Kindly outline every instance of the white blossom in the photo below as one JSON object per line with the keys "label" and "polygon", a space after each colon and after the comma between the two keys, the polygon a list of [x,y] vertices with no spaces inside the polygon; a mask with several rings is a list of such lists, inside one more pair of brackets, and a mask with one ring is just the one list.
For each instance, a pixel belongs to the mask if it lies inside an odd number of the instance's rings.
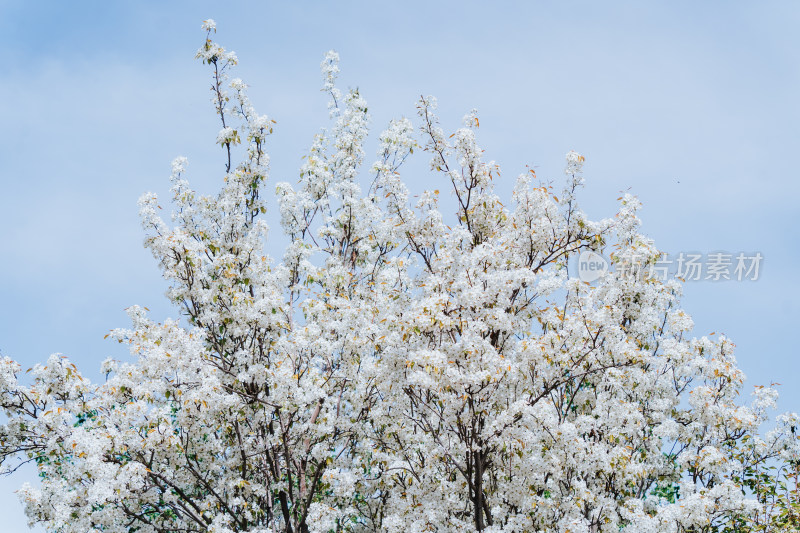
{"label": "white blossom", "polygon": [[[726,336],[691,338],[692,319],[680,306],[680,284],[611,271],[592,286],[570,277],[568,266],[585,249],[608,254],[617,267],[635,259],[651,264],[661,255],[654,242],[640,233],[639,200],[625,194],[615,217],[592,222],[578,207],[585,157],[567,153],[565,191],[556,195],[529,172],[517,178],[509,201],[493,190],[502,173],[479,145],[477,111],[468,112],[460,128],[446,132],[436,115],[436,99],[423,96],[415,119],[393,119],[378,137],[377,152],[368,152],[370,117],[365,97],[355,88],[343,94],[337,87],[339,54],[329,52],[322,63],[323,89],[329,97],[332,125],[314,137],[296,183],[280,182],[274,187],[286,246],[279,262],[269,256],[265,194],[270,162],[265,146],[275,121],[256,112],[242,80],[226,81],[237,57],[208,38],[196,56],[212,70],[213,105],[222,126],[215,140],[227,166],[220,192],[206,197],[189,187],[186,158],[174,159],[171,170],[173,216],[165,222],[155,193],[145,193],[138,202],[146,243],[160,267],[181,318],[155,322],[141,306],[127,308],[131,326],[110,331],[109,338],[130,348],[130,359],[103,361],[104,383],[90,383],[68,359],[56,354],[26,374],[10,357],[0,359],[0,401],[6,417],[0,427],[0,459],[6,472],[34,460],[42,481],[19,491],[30,521],[63,533],[155,531],[240,532],[436,531],[677,532],[722,530],[734,520],[757,520],[766,509],[747,489],[755,471],[775,462],[798,464],[797,414],[785,413],[768,433],[760,433],[778,399],[774,388],[756,388],[752,405],[739,404],[745,379]],[[431,174],[425,191],[413,198],[403,181],[404,163],[417,150],[427,152]],[[217,29],[210,18],[202,27],[209,34]]]}

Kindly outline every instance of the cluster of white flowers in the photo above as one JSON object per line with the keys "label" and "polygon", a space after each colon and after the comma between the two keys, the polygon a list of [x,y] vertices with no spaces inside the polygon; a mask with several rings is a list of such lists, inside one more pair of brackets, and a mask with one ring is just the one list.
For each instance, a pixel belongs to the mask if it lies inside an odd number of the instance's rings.
{"label": "cluster of white flowers", "polygon": [[[138,204],[149,247],[170,284],[168,295],[188,321],[152,322],[143,307],[130,307],[131,328],[111,331],[111,338],[130,347],[132,361],[104,361],[105,384],[90,384],[67,359],[57,355],[33,369],[31,385],[20,384],[20,366],[8,358],[0,359],[0,401],[7,419],[0,429],[0,456],[6,469],[34,460],[42,477],[41,486],[19,491],[31,521],[61,532],[195,531],[200,532],[456,531],[659,532],[720,531],[759,513],[758,503],[742,490],[750,473],[773,460],[794,461],[798,458],[797,415],[786,414],[768,435],[757,433],[777,399],[773,388],[757,388],[752,406],[737,404],[744,380],[727,337],[690,339],[691,318],[679,308],[680,285],[610,273],[591,285],[568,277],[567,262],[582,251],[614,249],[613,258],[660,256],[654,244],[639,232],[638,200],[626,194],[615,219],[589,221],[576,205],[584,158],[575,152],[567,153],[567,189],[560,199],[530,171],[518,178],[508,206],[492,190],[500,171],[477,144],[478,113],[472,111],[449,137],[439,125],[432,96],[420,99],[418,131],[407,118],[392,121],[380,136],[376,162],[365,165],[369,116],[364,98],[356,89],[343,94],[336,88],[339,55],[330,51],[321,65],[335,125],[315,138],[296,184],[280,183],[276,187],[282,226],[290,241],[280,264],[266,254],[263,192],[270,166],[264,145],[275,121],[256,113],[239,78],[225,84],[236,57],[209,39],[197,56],[213,68],[213,102],[223,126],[216,140],[228,158],[224,186],[216,196],[197,195],[185,178],[186,159],[172,162],[173,225],[159,218],[157,196],[147,193]],[[404,161],[420,146],[429,156],[435,184],[413,203],[400,175]],[[243,159],[234,165],[231,144],[245,143]],[[365,168],[374,178],[364,193],[358,179]],[[217,29],[210,19],[202,26],[209,34]],[[438,190],[452,190],[450,202]]]}
{"label": "cluster of white flowers", "polygon": [[331,117],[337,116],[339,112],[338,102],[341,98],[341,91],[335,86],[338,73],[340,72],[339,63],[339,54],[332,50],[327,52],[325,57],[321,64],[324,81],[322,90],[330,94],[331,98],[329,105]]}
{"label": "cluster of white flowers", "polygon": [[239,140],[239,136],[237,131],[230,127],[225,127],[221,129],[217,136],[216,142],[221,145],[232,144],[237,144]]}

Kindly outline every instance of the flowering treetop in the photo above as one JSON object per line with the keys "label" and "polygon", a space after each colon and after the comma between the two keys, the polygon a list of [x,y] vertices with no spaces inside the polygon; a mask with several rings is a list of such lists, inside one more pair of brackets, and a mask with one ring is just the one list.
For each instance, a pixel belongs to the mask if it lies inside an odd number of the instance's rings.
{"label": "flowering treetop", "polygon": [[[147,243],[170,285],[167,295],[186,320],[155,323],[140,306],[130,307],[131,329],[113,330],[110,337],[130,346],[130,362],[104,361],[105,383],[92,384],[66,359],[57,355],[32,370],[32,381],[23,384],[19,365],[7,357],[0,362],[0,401],[8,419],[0,429],[0,458],[8,471],[29,460],[37,463],[42,484],[20,490],[30,520],[60,532],[209,532],[446,531],[673,532],[728,531],[767,524],[777,516],[752,489],[756,477],[777,461],[797,464],[796,414],[787,414],[764,436],[757,432],[777,398],[774,389],[757,387],[750,405],[740,399],[744,378],[727,337],[690,339],[692,320],[679,306],[680,284],[610,272],[591,285],[570,277],[567,266],[581,251],[610,251],[614,263],[635,255],[655,262],[660,251],[639,232],[638,200],[626,194],[614,218],[590,221],[577,205],[585,158],[569,151],[564,192],[542,184],[532,171],[519,176],[507,202],[493,191],[501,168],[486,160],[477,142],[478,116],[470,111],[461,127],[447,135],[436,116],[436,99],[424,96],[417,104],[416,126],[407,118],[392,120],[378,138],[377,158],[366,166],[369,117],[365,98],[356,90],[337,90],[338,54],[329,51],[321,65],[333,127],[315,136],[297,183],[275,185],[283,231],[291,241],[279,262],[267,256],[264,192],[269,172],[268,139],[275,121],[254,111],[244,81],[228,78],[237,56],[212,41],[213,19],[202,24],[208,38],[196,56],[212,70],[212,102],[222,125],[215,142],[223,148],[226,172],[218,195],[198,195],[186,179],[186,159],[172,163],[173,216],[169,223],[159,216],[155,194],[144,194],[139,205]],[[437,187],[412,200],[400,174],[413,152],[426,152]]]}

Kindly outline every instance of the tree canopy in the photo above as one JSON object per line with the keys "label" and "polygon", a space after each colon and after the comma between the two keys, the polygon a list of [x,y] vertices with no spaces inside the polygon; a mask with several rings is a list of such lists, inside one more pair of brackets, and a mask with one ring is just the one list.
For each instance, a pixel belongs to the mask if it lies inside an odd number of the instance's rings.
{"label": "tree canopy", "polygon": [[[222,125],[216,139],[227,167],[221,191],[212,197],[197,194],[186,179],[186,159],[172,162],[172,220],[161,219],[155,194],[144,194],[139,203],[147,243],[170,285],[167,296],[180,309],[181,319],[155,323],[141,306],[130,307],[131,328],[111,331],[110,337],[130,346],[131,361],[104,361],[105,383],[90,383],[67,358],[53,356],[26,381],[19,365],[7,357],[0,361],[0,402],[8,419],[0,428],[0,458],[7,472],[26,462],[36,462],[42,483],[20,490],[30,520],[58,532],[211,532],[448,531],[669,532],[778,531],[797,527],[797,415],[781,415],[768,434],[759,433],[778,397],[773,388],[757,387],[749,404],[741,399],[744,380],[728,338],[691,338],[692,320],[679,306],[681,282],[660,280],[624,266],[654,264],[661,252],[640,231],[637,198],[625,194],[614,218],[590,221],[578,205],[585,158],[569,151],[563,190],[541,181],[532,170],[517,177],[511,198],[503,201],[493,190],[501,170],[477,144],[478,116],[473,110],[450,135],[439,125],[434,97],[420,98],[415,119],[394,119],[379,136],[375,162],[367,161],[368,105],[359,91],[337,89],[338,55],[329,51],[321,66],[333,126],[315,137],[296,182],[274,186],[283,230],[290,242],[279,261],[268,257],[264,194],[269,172],[268,139],[275,121],[254,111],[244,81],[230,76],[238,58],[211,39],[216,25],[208,19],[206,41],[196,55],[212,72],[213,105]],[[413,199],[401,177],[404,162],[416,152],[430,159],[431,182],[441,184]],[[615,267],[591,284],[569,275],[568,267],[584,250],[607,254]]]}

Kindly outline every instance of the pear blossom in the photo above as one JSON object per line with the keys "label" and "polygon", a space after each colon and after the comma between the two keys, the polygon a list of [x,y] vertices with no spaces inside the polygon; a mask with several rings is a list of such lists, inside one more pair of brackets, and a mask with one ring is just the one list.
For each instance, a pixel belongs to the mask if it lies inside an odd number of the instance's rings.
{"label": "pear blossom", "polygon": [[[365,531],[712,532],[759,520],[769,511],[750,491],[754,473],[776,462],[798,464],[797,414],[782,414],[768,433],[760,433],[778,399],[774,388],[756,388],[751,404],[743,402],[744,379],[727,336],[691,338],[692,319],[680,306],[681,284],[612,270],[591,285],[570,276],[569,262],[585,251],[607,252],[617,266],[636,258],[655,262],[662,253],[640,230],[639,200],[625,194],[614,217],[593,222],[579,208],[585,158],[574,151],[566,154],[566,191],[557,195],[527,172],[517,177],[509,200],[494,192],[501,168],[479,146],[477,111],[470,111],[456,130],[447,132],[437,117],[435,97],[420,98],[415,119],[396,118],[378,135],[376,151],[368,147],[371,120],[364,94],[337,89],[338,54],[329,51],[322,63],[322,88],[329,100],[331,126],[314,137],[296,183],[278,182],[274,188],[286,248],[278,259],[271,257],[265,213],[269,173],[268,138],[276,122],[255,110],[242,79],[227,80],[237,56],[210,40],[217,25],[210,18],[202,24],[208,37],[196,56],[212,70],[212,103],[222,126],[216,138],[227,167],[219,193],[203,196],[190,187],[186,158],[174,159],[171,170],[173,217],[161,219],[157,195],[147,192],[138,202],[146,245],[159,265],[180,318],[156,322],[139,305],[128,308],[131,327],[112,330],[107,337],[129,348],[129,359],[103,361],[104,383],[90,383],[70,360],[56,353],[28,374],[11,358],[0,358],[0,463],[6,473],[32,461],[42,480],[18,491],[31,522],[57,532],[292,532]],[[428,189],[414,199],[403,181],[404,162],[417,152],[429,160]]]}

